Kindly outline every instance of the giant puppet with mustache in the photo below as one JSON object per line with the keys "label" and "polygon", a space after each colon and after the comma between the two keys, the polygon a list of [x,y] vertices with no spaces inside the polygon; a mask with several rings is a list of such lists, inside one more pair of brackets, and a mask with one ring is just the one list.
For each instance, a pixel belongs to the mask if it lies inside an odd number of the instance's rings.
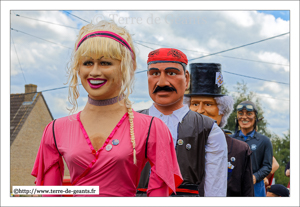
{"label": "giant puppet with mustache", "polygon": [[[184,180],[182,184],[172,196],[226,196],[227,186],[227,146],[224,134],[213,119],[190,110],[188,106],[183,103],[184,93],[188,86],[190,75],[186,68],[188,61],[186,55],[179,50],[172,48],[160,48],[149,53],[147,62],[148,66],[148,84],[149,94],[154,103],[150,108],[139,112],[160,118],[168,127],[171,133],[174,143],[181,172]],[[144,196],[147,189],[152,187],[148,183],[149,175],[157,170],[152,167],[152,163],[148,163],[142,172],[138,188],[138,195]],[[168,169],[168,165],[163,167]],[[149,133],[151,137],[151,130]]]}

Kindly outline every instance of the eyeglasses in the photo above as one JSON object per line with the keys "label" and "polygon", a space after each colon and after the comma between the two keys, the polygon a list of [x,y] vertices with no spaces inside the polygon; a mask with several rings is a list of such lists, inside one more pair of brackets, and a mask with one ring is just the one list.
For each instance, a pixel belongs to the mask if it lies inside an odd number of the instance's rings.
{"label": "eyeglasses", "polygon": [[239,118],[245,116],[250,117],[248,118],[252,118],[254,115],[255,117],[255,115],[254,111],[248,111],[244,112],[242,111],[238,111],[237,114],[238,119]]}
{"label": "eyeglasses", "polygon": [[237,106],[237,110],[240,111],[244,109],[246,109],[248,111],[254,111],[255,110],[253,106],[254,105],[246,104],[240,104]]}

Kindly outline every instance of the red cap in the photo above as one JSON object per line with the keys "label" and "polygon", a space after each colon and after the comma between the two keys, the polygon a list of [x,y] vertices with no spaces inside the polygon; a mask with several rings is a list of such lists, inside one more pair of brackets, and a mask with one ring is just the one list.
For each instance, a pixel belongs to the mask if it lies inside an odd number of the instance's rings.
{"label": "red cap", "polygon": [[147,65],[149,62],[158,61],[172,61],[188,64],[188,61],[186,56],[184,53],[177,49],[171,48],[160,48],[149,53],[148,56]]}

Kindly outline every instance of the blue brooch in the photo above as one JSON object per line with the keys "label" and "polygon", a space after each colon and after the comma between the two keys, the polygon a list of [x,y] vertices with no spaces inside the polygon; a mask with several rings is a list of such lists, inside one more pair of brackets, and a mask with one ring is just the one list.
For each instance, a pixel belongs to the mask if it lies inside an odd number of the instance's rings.
{"label": "blue brooch", "polygon": [[187,144],[186,147],[187,150],[190,150],[191,148],[191,144]]}
{"label": "blue brooch", "polygon": [[116,146],[117,145],[119,144],[119,140],[118,139],[114,139],[112,142],[112,144]]}

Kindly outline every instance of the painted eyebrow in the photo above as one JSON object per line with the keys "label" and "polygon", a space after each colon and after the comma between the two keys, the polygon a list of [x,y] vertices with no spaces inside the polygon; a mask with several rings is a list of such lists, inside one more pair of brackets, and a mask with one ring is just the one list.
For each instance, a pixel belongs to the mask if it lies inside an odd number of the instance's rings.
{"label": "painted eyebrow", "polygon": [[[181,71],[177,68],[173,67],[168,67],[163,70],[169,70],[173,69],[179,71],[179,72]],[[160,70],[157,68],[150,68],[149,71],[152,70]]]}
{"label": "painted eyebrow", "polygon": [[169,70],[172,69],[180,71],[179,72],[181,71],[177,68],[173,67],[169,67],[165,68],[165,70]]}
{"label": "painted eyebrow", "polygon": [[152,70],[158,70],[159,72],[159,69],[157,68],[150,68],[149,71]]}

